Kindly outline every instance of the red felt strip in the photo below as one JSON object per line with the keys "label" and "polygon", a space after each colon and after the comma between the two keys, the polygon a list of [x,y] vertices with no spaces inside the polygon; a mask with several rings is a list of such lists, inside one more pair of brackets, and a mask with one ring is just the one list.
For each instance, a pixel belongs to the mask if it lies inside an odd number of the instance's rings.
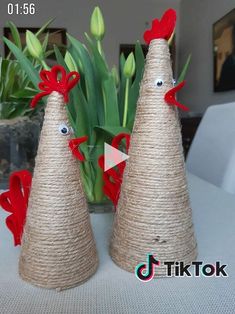
{"label": "red felt strip", "polygon": [[169,90],[165,95],[165,101],[170,105],[174,105],[185,111],[187,111],[190,109],[176,100],[176,93],[184,87],[185,83],[185,81],[183,81],[176,86]]}
{"label": "red felt strip", "polygon": [[6,224],[8,228],[12,233],[14,238],[14,245],[16,246],[21,244],[21,240],[23,233],[23,229],[25,221],[28,204],[28,200],[30,192],[32,176],[30,172],[26,170],[21,170],[23,171],[18,171],[11,174],[10,178],[9,187],[9,191],[5,192],[0,195],[0,204],[3,209],[11,213],[6,219]]}
{"label": "red felt strip", "polygon": [[69,147],[71,150],[73,155],[80,161],[84,161],[85,159],[84,155],[79,151],[79,148],[78,150],[80,144],[86,141],[87,141],[88,137],[86,136],[83,137],[69,140]]}
{"label": "red felt strip", "polygon": [[161,38],[167,40],[170,38],[175,28],[176,20],[176,11],[172,9],[168,9],[164,14],[161,19],[162,20],[155,19],[152,21],[152,25],[151,29],[145,31],[144,36],[143,36],[146,43],[146,44],[150,44],[151,40],[155,39],[159,39]]}
{"label": "red felt strip", "polygon": [[[104,183],[103,190],[105,194],[113,203],[116,209],[118,202],[118,201],[120,194],[121,187],[123,175],[126,163],[124,160],[123,162],[122,162],[115,166],[115,168],[111,168],[104,172],[103,173],[103,177]],[[130,134],[121,133],[116,136],[113,139],[111,144],[114,148],[118,149],[120,145],[122,140],[126,140],[126,153],[128,153],[130,142]],[[100,168],[104,171],[104,160],[105,156],[103,155],[99,157],[98,162]]]}

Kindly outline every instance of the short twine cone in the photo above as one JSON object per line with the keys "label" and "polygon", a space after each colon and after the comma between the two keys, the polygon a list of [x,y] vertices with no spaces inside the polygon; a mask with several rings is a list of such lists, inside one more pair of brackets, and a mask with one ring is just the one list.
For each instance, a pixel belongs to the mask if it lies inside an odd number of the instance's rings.
{"label": "short twine cone", "polygon": [[[162,265],[166,261],[181,261],[188,264],[195,260],[197,253],[197,248],[192,221],[192,217],[186,179],[179,118],[177,108],[167,104],[164,99],[164,94],[173,87],[171,62],[168,44],[165,39],[156,39],[151,41],[146,60],[144,75],[141,83],[139,100],[138,100],[136,117],[129,150],[129,158],[126,165],[120,197],[114,221],[110,247],[110,254],[114,262],[122,268],[133,273],[139,263],[146,262],[147,254],[153,254],[160,262],[155,271],[155,276],[166,276],[166,266]],[[156,79],[163,79],[164,85],[158,88],[154,83]]]}
{"label": "short twine cone", "polygon": [[59,132],[59,126],[63,123],[69,125],[66,112],[63,96],[57,92],[53,92],[49,97],[45,112],[45,116],[39,144],[32,184],[27,215],[19,264],[19,274],[24,280],[41,287],[50,288],[54,288],[60,290],[75,286],[87,280],[96,270],[98,263],[96,248],[91,227],[90,220],[85,197],[80,179],[79,168],[78,162],[72,154],[68,146],[69,135],[65,136]]}

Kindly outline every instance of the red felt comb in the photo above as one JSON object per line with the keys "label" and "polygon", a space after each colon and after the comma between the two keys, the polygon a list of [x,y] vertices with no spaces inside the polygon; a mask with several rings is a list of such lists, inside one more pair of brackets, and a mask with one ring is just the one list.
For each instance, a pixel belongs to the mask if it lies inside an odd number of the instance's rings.
{"label": "red felt comb", "polygon": [[78,72],[74,71],[68,74],[67,75],[65,70],[62,66],[58,65],[56,65],[52,67],[51,71],[43,70],[40,72],[40,76],[42,80],[43,81],[38,84],[39,89],[43,91],[42,92],[38,94],[32,99],[30,107],[34,108],[39,100],[43,97],[50,94],[54,91],[56,91],[62,94],[64,98],[65,103],[67,103],[69,99],[68,96],[69,91],[74,87],[79,80],[80,76]]}
{"label": "red felt comb", "polygon": [[151,40],[156,39],[160,39],[160,38],[168,40],[171,36],[175,28],[176,20],[176,11],[172,9],[168,9],[164,14],[161,19],[162,20],[154,19],[152,22],[152,28],[148,30],[145,31],[144,36],[143,36],[146,43],[146,44],[150,44]]}
{"label": "red felt comb", "polygon": [[12,233],[14,237],[14,245],[16,246],[21,244],[21,240],[25,221],[28,204],[28,201],[31,185],[32,176],[30,172],[26,170],[21,170],[11,174],[9,182],[9,191],[5,192],[0,195],[0,205],[5,211],[12,213],[6,219],[6,224],[8,228]]}

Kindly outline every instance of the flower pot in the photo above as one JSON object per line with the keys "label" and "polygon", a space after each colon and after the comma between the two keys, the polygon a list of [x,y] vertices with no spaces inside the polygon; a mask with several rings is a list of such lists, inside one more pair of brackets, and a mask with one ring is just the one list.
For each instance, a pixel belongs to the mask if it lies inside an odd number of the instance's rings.
{"label": "flower pot", "polygon": [[88,202],[88,208],[90,213],[105,213],[112,212],[114,211],[114,207],[111,201],[107,200],[106,201],[100,202]]}
{"label": "flower pot", "polygon": [[38,141],[41,126],[42,122],[42,114],[39,114],[31,118],[27,117],[22,117],[6,120],[0,120],[0,189],[5,189],[8,184],[8,180],[10,173],[17,170],[26,169],[33,172],[34,164],[34,159],[37,151]]}

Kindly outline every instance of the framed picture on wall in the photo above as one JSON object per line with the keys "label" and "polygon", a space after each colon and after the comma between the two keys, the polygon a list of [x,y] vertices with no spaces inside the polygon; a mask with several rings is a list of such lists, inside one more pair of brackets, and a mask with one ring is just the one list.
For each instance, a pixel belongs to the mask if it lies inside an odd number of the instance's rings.
{"label": "framed picture on wall", "polygon": [[[47,28],[39,37],[39,38],[42,42],[48,32],[49,34],[48,41],[47,50],[52,52],[47,58],[48,61],[51,66],[56,59],[55,54],[51,51],[53,51],[53,46],[55,45],[60,48],[60,49],[63,53],[63,48],[65,49],[67,43],[66,38],[66,29],[64,28]],[[28,27],[24,28],[20,27],[18,29],[20,35],[22,46],[24,47],[26,43],[26,30],[29,30],[35,34],[39,29],[40,28],[32,28]],[[10,28],[6,27],[3,28],[4,36],[10,40],[13,41],[13,40]],[[5,56],[8,56],[9,52],[9,48],[5,43],[4,48]]]}
{"label": "framed picture on wall", "polygon": [[213,43],[214,65],[214,91],[219,92],[233,90],[235,89],[235,8],[233,10],[220,19],[220,20],[213,24]]}

